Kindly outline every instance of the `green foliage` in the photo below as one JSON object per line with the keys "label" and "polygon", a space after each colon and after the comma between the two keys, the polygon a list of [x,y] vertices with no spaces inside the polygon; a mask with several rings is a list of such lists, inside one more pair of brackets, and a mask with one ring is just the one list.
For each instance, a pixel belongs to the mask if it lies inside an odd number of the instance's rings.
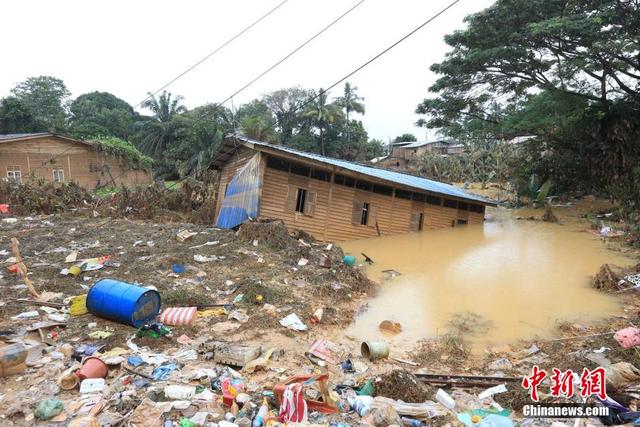
{"label": "green foliage", "polygon": [[457,155],[443,155],[433,151],[428,151],[418,161],[418,174],[434,179],[449,182],[480,182],[484,185],[489,182],[506,182],[512,179],[512,172],[519,157],[517,152],[512,145],[503,142],[484,139],[469,141],[465,147],[465,152]]}
{"label": "green foliage", "polygon": [[90,142],[94,143],[103,151],[126,161],[129,166],[149,170],[153,167],[153,159],[143,154],[131,143],[117,137],[103,137],[92,138]]}
{"label": "green foliage", "polygon": [[535,197],[529,189],[532,176],[544,182],[552,178],[555,192],[604,192],[632,205],[634,178],[629,171],[640,162],[640,107],[640,63],[636,60],[640,47],[640,3],[632,1],[602,0],[571,1],[555,0],[534,0],[523,2],[512,0],[498,0],[490,7],[466,18],[466,28],[446,36],[445,40],[452,48],[442,62],[433,65],[431,69],[440,76],[430,90],[432,96],[418,105],[416,112],[425,116],[418,123],[465,142],[481,140],[507,140],[516,136],[535,135],[512,164],[509,178],[522,193]]}
{"label": "green foliage", "polygon": [[111,135],[125,139],[129,138],[132,132],[132,128],[137,116],[132,107],[123,100],[107,92],[98,92],[93,92],[81,95],[72,102],[70,108],[71,115],[70,120],[70,131],[71,135],[77,138],[86,138],[95,135]]}
{"label": "green foliage", "polygon": [[67,127],[67,110],[70,93],[64,84],[62,80],[48,76],[40,76],[38,77],[30,77],[26,80],[16,85],[11,91],[12,95],[33,115],[39,128],[45,131],[62,133],[66,131]]}
{"label": "green foliage", "polygon": [[23,101],[15,97],[7,97],[0,100],[0,134],[23,133],[39,132],[47,130],[44,124],[39,122],[36,117],[34,111]]}
{"label": "green foliage", "polygon": [[394,141],[393,139],[393,143],[406,142],[416,142],[417,140],[416,136],[412,134],[408,133],[406,133],[395,137]]}
{"label": "green foliage", "polygon": [[158,98],[150,94],[148,99],[142,103],[143,107],[149,109],[153,114],[152,119],[142,120],[136,123],[139,133],[139,145],[144,153],[151,156],[156,159],[160,159],[164,151],[176,142],[178,133],[184,128],[188,127],[188,122],[180,115],[188,110],[180,102],[183,97],[177,96],[172,99],[172,94],[164,91]]}

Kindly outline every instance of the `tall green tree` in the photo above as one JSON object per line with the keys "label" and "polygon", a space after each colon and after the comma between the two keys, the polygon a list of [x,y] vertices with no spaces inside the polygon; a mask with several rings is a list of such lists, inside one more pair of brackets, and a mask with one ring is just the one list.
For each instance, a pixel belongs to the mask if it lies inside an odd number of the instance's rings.
{"label": "tall green tree", "polygon": [[70,118],[70,130],[71,134],[79,138],[85,138],[100,135],[104,135],[115,136],[124,139],[128,139],[132,131],[133,125],[137,117],[132,107],[125,101],[107,92],[101,92],[96,91],[81,95],[72,102],[70,106],[71,117]]}
{"label": "tall green tree", "polygon": [[24,107],[30,111],[41,129],[46,131],[64,133],[67,129],[67,118],[70,93],[61,79],[49,76],[40,76],[36,77],[30,77],[15,86],[11,91],[12,95],[21,102]]}
{"label": "tall green tree", "polygon": [[184,99],[180,96],[172,97],[171,93],[165,91],[157,98],[149,93],[149,97],[141,106],[148,109],[153,113],[152,119],[138,122],[140,130],[140,146],[145,153],[155,158],[160,158],[163,152],[172,145],[176,141],[178,132],[180,129],[189,125],[186,121],[181,118],[180,114],[187,111],[186,107],[180,103]]}
{"label": "tall green tree", "polygon": [[525,2],[513,0],[498,0],[491,7],[465,18],[466,28],[444,37],[451,49],[443,61],[430,67],[440,78],[429,88],[432,95],[417,107],[417,113],[425,115],[419,124],[439,129],[444,133],[490,138],[507,138],[525,133],[541,136],[546,157],[530,164],[538,164],[542,175],[559,179],[565,188],[599,190],[628,181],[631,174],[622,173],[640,160],[637,142],[640,135],[636,120],[640,94],[640,3],[636,1],[598,0],[533,0]]}
{"label": "tall green tree", "polygon": [[328,103],[328,92],[321,89],[313,96],[316,96],[313,102],[308,105],[305,111],[304,115],[312,120],[319,133],[319,144],[320,152],[322,155],[326,155],[325,146],[325,134],[329,124],[334,123],[337,119],[342,117],[342,113],[340,107],[334,103]]}
{"label": "tall green tree", "polygon": [[30,107],[24,102],[13,96],[9,96],[0,100],[0,134],[25,133],[40,132],[48,130],[43,123],[39,122]]}
{"label": "tall green tree", "polygon": [[275,119],[275,126],[279,133],[281,144],[288,145],[297,133],[302,133],[301,139],[304,138],[305,128],[305,122],[303,106],[313,94],[313,91],[297,87],[283,89],[277,90],[263,96],[262,101],[267,107]]}

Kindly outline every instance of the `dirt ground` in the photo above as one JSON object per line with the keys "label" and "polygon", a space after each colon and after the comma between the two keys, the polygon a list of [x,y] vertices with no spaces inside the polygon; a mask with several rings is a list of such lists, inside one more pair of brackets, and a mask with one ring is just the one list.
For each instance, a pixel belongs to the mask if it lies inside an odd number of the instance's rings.
{"label": "dirt ground", "polygon": [[[624,349],[613,339],[613,331],[640,323],[640,295],[635,291],[623,292],[624,314],[592,325],[558,323],[558,338],[551,340],[534,339],[472,353],[463,332],[417,343],[413,348],[395,349],[391,358],[372,362],[360,356],[360,343],[343,332],[378,285],[367,279],[359,268],[342,264],[343,251],[336,245],[316,242],[305,233],[288,233],[280,223],[248,224],[236,232],[187,223],[155,223],[151,221],[86,216],[74,212],[30,217],[17,216],[15,221],[0,221],[0,340],[17,341],[31,346],[25,372],[0,378],[0,415],[4,425],[66,425],[94,407],[96,425],[120,425],[136,416],[143,401],[157,406],[171,399],[164,395],[165,385],[191,385],[213,390],[219,398],[220,381],[236,373],[210,359],[212,351],[222,345],[241,344],[274,350],[272,357],[254,371],[240,371],[245,390],[252,402],[245,417],[250,419],[265,396],[274,408],[277,404],[270,392],[275,384],[292,375],[328,373],[331,386],[357,388],[372,379],[377,395],[412,402],[435,400],[434,394],[439,386],[451,392],[462,407],[470,409],[488,408],[495,402],[512,411],[511,418],[522,420],[521,407],[530,401],[518,383],[508,383],[508,392],[480,402],[475,396],[488,386],[465,388],[417,383],[415,374],[444,374],[519,377],[529,374],[533,364],[545,370],[596,368],[604,358],[612,364],[623,361],[640,367],[640,355],[635,348]],[[51,302],[67,304],[70,297],[83,294],[100,278],[112,278],[158,289],[165,307],[198,306],[201,312],[216,304],[226,304],[225,310],[198,317],[191,326],[173,326],[171,336],[159,338],[135,337],[136,329],[89,314],[69,317],[63,324],[42,328],[44,337],[29,329],[36,322],[48,321],[64,311],[46,310],[39,303],[15,301],[32,298],[21,277],[7,270],[13,264],[10,238],[16,237],[34,288]],[[139,368],[142,375],[128,373],[122,360],[111,366],[106,381],[108,388],[92,402],[95,395],[61,390],[57,379],[76,362],[64,354],[65,344],[77,350],[84,344],[102,345],[98,354],[104,359],[142,354],[150,357],[161,354],[178,366],[168,380],[149,380],[155,366],[152,362]],[[215,399],[169,409],[163,417],[177,424],[199,412],[208,412],[210,421],[219,421],[228,410]],[[349,372],[336,365],[308,357],[305,353],[316,339],[330,339],[333,354],[338,361],[352,360],[354,369]],[[106,256],[111,258],[101,269],[85,272],[75,277],[60,272],[74,264],[65,262],[65,257],[76,251],[78,260]],[[62,413],[49,421],[34,420],[34,407],[46,399],[57,399],[65,406]],[[353,413],[328,415],[314,412],[309,421],[325,425],[335,421],[355,426],[366,420]],[[632,410],[637,407],[632,382],[613,390]],[[602,292],[616,292],[620,270],[596,280]],[[294,312],[307,327],[307,331],[295,331],[280,325],[279,320]],[[37,318],[17,320],[11,317],[37,309]],[[459,423],[447,414],[431,422],[435,424]],[[196,234],[181,243],[175,236],[185,230]],[[103,401],[104,409],[97,411],[96,401]],[[313,315],[323,309],[319,322]],[[138,426],[159,424],[131,423]]]}

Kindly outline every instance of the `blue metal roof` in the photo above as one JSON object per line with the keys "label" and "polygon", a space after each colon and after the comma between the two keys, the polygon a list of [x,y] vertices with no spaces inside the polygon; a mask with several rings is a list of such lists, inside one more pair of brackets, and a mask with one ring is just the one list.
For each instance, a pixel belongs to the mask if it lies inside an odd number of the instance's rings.
{"label": "blue metal roof", "polygon": [[273,150],[284,152],[301,157],[331,165],[365,175],[420,190],[445,195],[477,202],[484,204],[495,205],[496,202],[478,195],[468,192],[452,185],[404,173],[383,169],[367,166],[352,162],[323,156],[313,153],[305,152],[290,148],[254,140],[238,135],[234,135],[231,137],[256,145],[266,147]]}

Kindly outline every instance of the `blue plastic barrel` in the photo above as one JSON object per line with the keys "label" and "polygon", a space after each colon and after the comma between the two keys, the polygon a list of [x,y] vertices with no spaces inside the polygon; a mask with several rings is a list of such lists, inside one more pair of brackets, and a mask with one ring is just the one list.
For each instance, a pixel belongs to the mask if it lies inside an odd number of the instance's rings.
{"label": "blue plastic barrel", "polygon": [[157,291],[113,279],[101,279],[95,283],[89,291],[86,303],[88,311],[97,316],[113,320],[139,328],[147,323],[154,322],[161,306],[161,298]]}

